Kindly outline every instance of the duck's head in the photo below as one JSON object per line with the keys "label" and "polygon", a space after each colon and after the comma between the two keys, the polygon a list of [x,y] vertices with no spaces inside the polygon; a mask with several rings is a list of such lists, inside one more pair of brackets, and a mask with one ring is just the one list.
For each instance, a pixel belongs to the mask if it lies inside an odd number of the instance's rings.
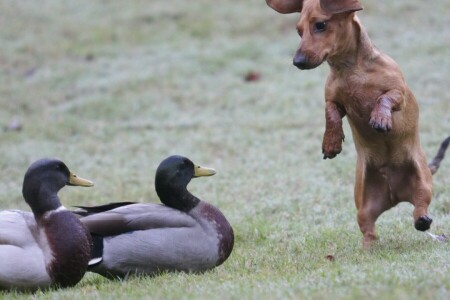
{"label": "duck's head", "polygon": [[198,200],[189,193],[186,188],[192,178],[207,176],[211,176],[216,173],[214,169],[199,166],[186,157],[175,155],[169,157],[162,161],[157,169],[155,179],[155,186],[157,194],[163,203],[167,205],[184,211],[188,210],[197,204]]}
{"label": "duck's head", "polygon": [[62,161],[55,159],[41,159],[31,164],[24,177],[22,193],[25,200],[28,203],[36,217],[42,216],[45,212],[56,209],[61,206],[61,204],[57,196],[59,190],[66,185],[77,186],[93,186],[92,182],[86,179],[79,177],[70,171],[66,165]]}

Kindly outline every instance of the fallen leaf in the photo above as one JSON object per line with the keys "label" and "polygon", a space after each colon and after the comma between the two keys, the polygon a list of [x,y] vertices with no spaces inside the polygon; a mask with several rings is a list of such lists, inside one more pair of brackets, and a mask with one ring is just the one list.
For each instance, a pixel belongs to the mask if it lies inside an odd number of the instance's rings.
{"label": "fallen leaf", "polygon": [[325,258],[329,261],[333,262],[335,259],[336,258],[332,255],[327,255]]}
{"label": "fallen leaf", "polygon": [[257,72],[253,71],[249,71],[245,76],[244,79],[246,82],[250,82],[259,81],[261,78],[261,74]]}

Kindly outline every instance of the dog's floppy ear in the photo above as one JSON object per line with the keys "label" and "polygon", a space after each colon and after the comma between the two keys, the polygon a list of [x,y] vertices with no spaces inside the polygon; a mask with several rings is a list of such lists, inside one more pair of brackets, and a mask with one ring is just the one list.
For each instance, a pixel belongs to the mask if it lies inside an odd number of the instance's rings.
{"label": "dog's floppy ear", "polygon": [[303,4],[303,0],[266,0],[267,5],[269,6],[276,11],[283,14],[287,14],[297,12],[301,12]]}
{"label": "dog's floppy ear", "polygon": [[322,9],[327,12],[332,14],[336,14],[346,12],[352,12],[362,10],[363,8],[359,0],[320,0],[320,4]]}

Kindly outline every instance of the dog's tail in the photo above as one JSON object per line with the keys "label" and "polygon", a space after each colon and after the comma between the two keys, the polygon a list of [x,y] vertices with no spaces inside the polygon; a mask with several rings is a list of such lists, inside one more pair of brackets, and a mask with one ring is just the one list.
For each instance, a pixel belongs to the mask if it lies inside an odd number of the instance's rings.
{"label": "dog's tail", "polygon": [[449,145],[450,141],[450,136],[449,136],[442,142],[440,147],[436,155],[432,161],[429,165],[429,167],[431,171],[432,174],[435,174],[437,171],[439,167],[442,160],[444,159],[445,153]]}

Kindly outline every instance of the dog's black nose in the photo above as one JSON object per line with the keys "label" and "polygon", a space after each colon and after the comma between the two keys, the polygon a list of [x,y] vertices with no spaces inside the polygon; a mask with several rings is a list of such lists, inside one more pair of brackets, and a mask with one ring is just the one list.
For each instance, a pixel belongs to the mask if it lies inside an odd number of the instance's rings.
{"label": "dog's black nose", "polygon": [[293,63],[294,65],[300,69],[306,69],[307,67],[307,62],[308,64],[307,58],[304,54],[300,53],[298,53],[294,56]]}

